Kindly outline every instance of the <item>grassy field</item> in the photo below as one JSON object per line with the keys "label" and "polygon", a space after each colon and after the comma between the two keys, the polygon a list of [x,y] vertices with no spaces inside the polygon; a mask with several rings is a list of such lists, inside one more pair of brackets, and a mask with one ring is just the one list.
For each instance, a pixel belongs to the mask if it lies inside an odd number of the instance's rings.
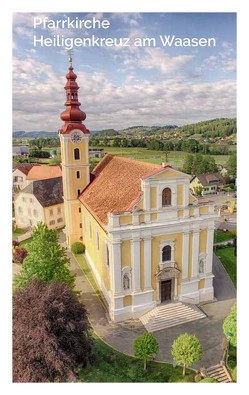
{"label": "grassy field", "polygon": [[221,230],[216,230],[214,236],[214,243],[218,243],[230,240],[233,240],[235,238],[235,234],[228,232],[230,231],[225,232]]}
{"label": "grassy field", "polygon": [[135,358],[121,353],[113,349],[103,342],[95,335],[93,335],[95,340],[94,349],[94,359],[93,364],[79,371],[79,382],[89,382],[94,383],[105,382],[105,383],[136,382],[193,382],[195,373],[187,369],[185,378],[182,378],[182,367],[177,367],[173,368],[173,366],[169,364],[153,362],[154,361],[148,362],[147,369],[145,372],[143,369],[143,362],[138,360]]}
{"label": "grassy field", "polygon": [[[109,154],[121,156],[128,158],[135,159],[140,161],[147,162],[155,164],[161,164],[161,162],[166,162],[166,155],[162,152],[164,151],[149,150],[145,148],[135,148],[129,147],[131,148],[111,147],[104,147],[104,151]],[[182,168],[185,157],[189,153],[177,151],[171,151],[168,153],[167,160],[169,162],[171,162],[172,166],[175,167]],[[217,164],[225,164],[228,159],[228,155],[213,155],[214,158]],[[92,148],[100,148],[98,147],[89,147]]]}
{"label": "grassy field", "polygon": [[215,254],[218,256],[226,270],[230,277],[235,287],[236,287],[237,277],[236,257],[234,254],[234,247],[227,247],[222,249],[218,248],[216,249]]}

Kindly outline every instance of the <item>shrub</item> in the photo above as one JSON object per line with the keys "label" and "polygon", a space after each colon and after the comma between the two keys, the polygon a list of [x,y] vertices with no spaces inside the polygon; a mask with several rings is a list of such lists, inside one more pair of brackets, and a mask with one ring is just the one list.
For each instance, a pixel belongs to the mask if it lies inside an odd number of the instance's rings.
{"label": "shrub", "polygon": [[237,366],[235,367],[234,368],[232,372],[232,378],[235,383],[237,380]]}
{"label": "shrub", "polygon": [[236,361],[233,359],[228,359],[227,366],[230,370],[233,370],[236,366]]}
{"label": "shrub", "polygon": [[195,381],[196,383],[200,382],[203,378],[200,374],[197,374],[195,377]]}
{"label": "shrub", "polygon": [[131,381],[132,382],[143,382],[145,378],[145,373],[143,367],[140,365],[131,365],[127,370],[127,375]]}
{"label": "shrub", "polygon": [[15,263],[19,263],[22,264],[24,259],[27,257],[28,253],[28,252],[24,247],[20,247],[18,246],[14,249],[13,254],[13,260]]}
{"label": "shrub", "polygon": [[83,243],[79,242],[76,242],[71,245],[71,250],[74,254],[78,254],[86,252],[85,251],[85,247]]}
{"label": "shrub", "polygon": [[20,243],[16,240],[12,240],[12,247],[14,247],[15,249],[15,247],[19,246]]}
{"label": "shrub", "polygon": [[201,383],[218,383],[218,381],[216,379],[211,377],[206,377],[208,378],[204,378],[204,379],[199,382]]}

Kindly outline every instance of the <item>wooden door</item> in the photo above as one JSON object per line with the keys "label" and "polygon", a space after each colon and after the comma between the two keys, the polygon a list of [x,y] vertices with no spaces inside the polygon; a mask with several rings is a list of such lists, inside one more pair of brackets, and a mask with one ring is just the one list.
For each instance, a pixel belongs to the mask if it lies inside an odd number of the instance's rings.
{"label": "wooden door", "polygon": [[161,302],[162,302],[166,301],[171,300],[171,280],[166,280],[161,282]]}

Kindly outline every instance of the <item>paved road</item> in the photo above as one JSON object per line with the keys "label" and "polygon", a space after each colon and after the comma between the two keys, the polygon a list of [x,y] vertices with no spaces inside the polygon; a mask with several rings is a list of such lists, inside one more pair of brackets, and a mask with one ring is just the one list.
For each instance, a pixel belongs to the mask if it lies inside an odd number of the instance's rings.
{"label": "paved road", "polygon": [[[206,368],[221,361],[223,353],[222,345],[223,337],[222,324],[235,301],[236,293],[230,279],[221,264],[218,258],[214,256],[214,271],[215,277],[214,282],[216,302],[209,303],[202,306],[202,310],[207,314],[207,318],[188,323],[156,332],[155,335],[159,343],[159,352],[156,360],[172,363],[171,350],[172,343],[177,336],[185,332],[196,335],[199,339],[203,348],[203,356],[200,362],[193,367],[198,368],[202,367]],[[126,354],[133,355],[133,345],[134,339],[145,331],[145,329],[139,320],[132,320],[117,324],[109,323],[107,312],[88,282],[71,253],[68,252],[71,262],[71,269],[76,275],[76,289],[81,291],[80,299],[86,306],[89,316],[89,320],[97,335],[104,341],[114,348]]]}

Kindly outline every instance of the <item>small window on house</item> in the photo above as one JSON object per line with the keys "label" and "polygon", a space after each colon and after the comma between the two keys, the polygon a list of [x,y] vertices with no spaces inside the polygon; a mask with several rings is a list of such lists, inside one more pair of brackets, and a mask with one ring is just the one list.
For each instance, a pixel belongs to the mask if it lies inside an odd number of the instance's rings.
{"label": "small window on house", "polygon": [[171,261],[171,247],[170,245],[166,245],[162,250],[162,262]]}
{"label": "small window on house", "polygon": [[31,198],[29,200],[31,204],[33,201],[33,199]]}
{"label": "small window on house", "polygon": [[24,197],[22,197],[22,201],[25,202],[26,200],[26,198]]}
{"label": "small window on house", "polygon": [[18,213],[21,214],[22,212],[22,207],[19,206],[18,209]]}
{"label": "small window on house", "polygon": [[61,212],[61,207],[57,207],[57,213],[60,214]]}
{"label": "small window on house", "polygon": [[79,196],[81,192],[81,190],[79,189],[77,189],[77,195]]}
{"label": "small window on house", "polygon": [[110,246],[106,245],[106,263],[108,267],[109,265],[109,258],[110,260],[109,255],[109,247]]}
{"label": "small window on house", "polygon": [[78,212],[81,213],[81,207],[79,207]]}
{"label": "small window on house", "polygon": [[53,214],[53,209],[50,209],[49,211],[49,215],[52,216]]}
{"label": "small window on house", "polygon": [[81,235],[80,238],[81,242],[83,239],[83,237]]}
{"label": "small window on house", "polygon": [[61,217],[57,219],[57,223],[63,222],[63,218]]}
{"label": "small window on house", "polygon": [[74,158],[75,160],[79,160],[80,158],[80,152],[79,148],[75,148],[74,151]]}
{"label": "small window on house", "polygon": [[80,228],[82,228],[82,223],[80,223]]}
{"label": "small window on house", "polygon": [[78,171],[80,170],[76,171],[76,178],[79,179],[80,177],[80,171]]}
{"label": "small window on house", "polygon": [[55,224],[55,220],[51,220],[49,223],[49,225],[54,225]]}
{"label": "small window on house", "polygon": [[38,213],[36,209],[33,210],[33,214],[36,218],[38,215]]}

